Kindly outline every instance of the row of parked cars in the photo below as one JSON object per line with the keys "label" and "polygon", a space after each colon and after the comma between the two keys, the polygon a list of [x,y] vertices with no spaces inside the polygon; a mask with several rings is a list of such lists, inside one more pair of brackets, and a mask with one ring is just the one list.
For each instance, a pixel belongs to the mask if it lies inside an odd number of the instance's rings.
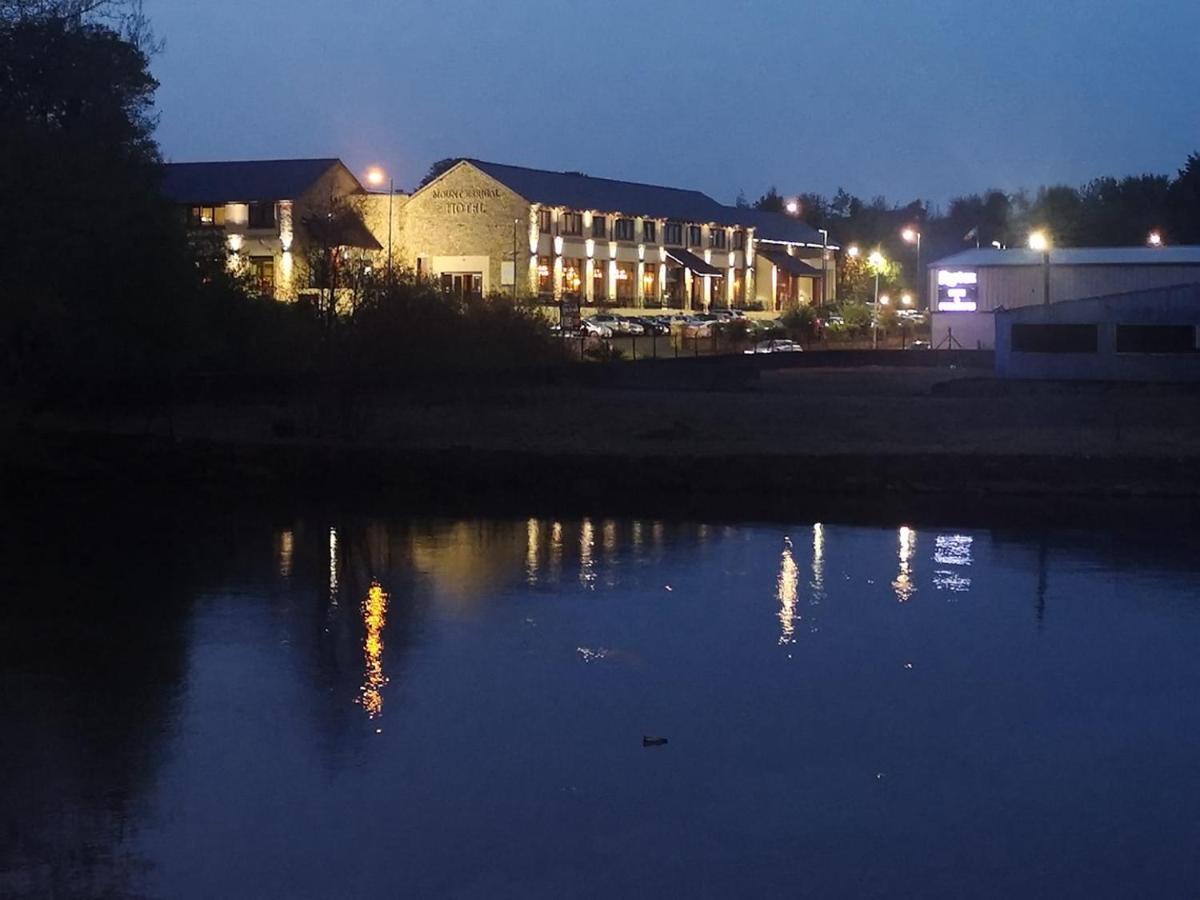
{"label": "row of parked cars", "polygon": [[[583,320],[580,329],[570,336],[593,336],[605,338],[621,336],[666,335],[677,331],[689,337],[700,337],[711,336],[713,327],[724,322],[742,321],[752,328],[760,327],[759,323],[748,318],[743,310],[721,309],[705,313],[661,315],[627,316],[610,313],[599,313]],[[555,326],[554,331],[559,334],[562,330]]]}

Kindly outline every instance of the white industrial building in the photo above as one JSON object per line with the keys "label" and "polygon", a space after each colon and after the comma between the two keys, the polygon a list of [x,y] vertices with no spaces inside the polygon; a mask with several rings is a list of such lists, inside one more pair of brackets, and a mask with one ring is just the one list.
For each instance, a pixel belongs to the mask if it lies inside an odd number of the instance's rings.
{"label": "white industrial building", "polygon": [[933,346],[971,349],[994,349],[996,345],[995,311],[999,309],[1011,309],[1182,285],[1200,283],[1200,246],[1080,248],[1051,249],[1048,254],[1030,249],[971,249],[931,263],[928,272]]}

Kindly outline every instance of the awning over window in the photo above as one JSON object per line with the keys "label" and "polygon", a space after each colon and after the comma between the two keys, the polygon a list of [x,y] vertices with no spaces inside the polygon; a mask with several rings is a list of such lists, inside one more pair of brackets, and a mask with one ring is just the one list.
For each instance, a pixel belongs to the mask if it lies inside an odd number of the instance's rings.
{"label": "awning over window", "polygon": [[689,251],[681,248],[668,247],[666,250],[668,257],[686,268],[690,269],[694,274],[704,276],[721,276],[723,272]]}
{"label": "awning over window", "polygon": [[788,254],[784,250],[764,249],[760,245],[756,252],[778,268],[793,276],[819,278],[824,274],[820,269],[810,265],[799,259]]}

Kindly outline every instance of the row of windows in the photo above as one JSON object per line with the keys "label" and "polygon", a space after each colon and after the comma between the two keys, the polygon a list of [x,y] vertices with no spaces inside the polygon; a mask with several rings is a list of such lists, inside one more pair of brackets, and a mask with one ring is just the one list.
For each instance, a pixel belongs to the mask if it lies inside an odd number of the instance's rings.
{"label": "row of windows", "polygon": [[[224,227],[226,223],[226,206],[222,205],[192,205],[188,211],[188,225],[193,228]],[[247,227],[251,229],[274,229],[277,224],[277,204],[273,202],[253,202],[248,204],[248,216]]]}
{"label": "row of windows", "polygon": [[[565,212],[560,217],[559,234],[566,236],[583,236],[583,215],[577,212]],[[635,221],[631,218],[616,218],[613,222],[612,240],[631,242],[635,240]],[[675,246],[684,246],[684,224],[676,222],[668,222],[664,224],[663,237],[665,244]],[[592,221],[591,238],[609,240],[609,215],[594,215]],[[722,228],[710,228],[709,247],[716,249],[727,249],[727,231]],[[540,233],[549,234],[553,232],[553,217],[551,209],[540,209],[538,215]],[[647,243],[657,243],[658,223],[652,220],[643,220],[643,241]],[[698,247],[702,246],[703,233],[700,225],[689,225],[687,229],[687,246]],[[738,250],[744,249],[746,232],[739,230],[733,233],[733,249]]]}
{"label": "row of windows", "polygon": [[[1039,353],[1098,353],[1098,325],[1092,324],[1013,324],[1011,334],[1011,349],[1016,352]],[[1192,325],[1127,325],[1117,324],[1115,338],[1115,352],[1120,353],[1152,353],[1175,354],[1197,352],[1197,328]]]}

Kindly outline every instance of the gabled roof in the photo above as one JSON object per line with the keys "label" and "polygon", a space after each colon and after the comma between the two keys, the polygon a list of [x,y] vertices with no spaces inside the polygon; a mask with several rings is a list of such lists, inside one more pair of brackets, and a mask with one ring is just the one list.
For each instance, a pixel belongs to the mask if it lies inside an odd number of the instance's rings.
{"label": "gabled roof", "polygon": [[644,216],[682,221],[756,228],[760,239],[821,246],[821,236],[803,221],[784,215],[724,205],[699,191],[595,177],[573,172],[557,172],[495,163],[469,158],[461,161],[472,165],[532,203],[635,216]]}
{"label": "gabled roof", "polygon": [[[1200,246],[1179,245],[1162,247],[1108,247],[1051,249],[1050,264],[1057,266],[1109,265],[1200,265]],[[928,268],[974,267],[1042,266],[1042,252],[1024,248],[1005,249],[981,248],[967,250],[931,263]]]}
{"label": "gabled roof", "polygon": [[178,203],[211,203],[290,200],[298,198],[331,168],[343,165],[337,158],[299,159],[169,163],[164,166],[162,191],[169,200]]}

